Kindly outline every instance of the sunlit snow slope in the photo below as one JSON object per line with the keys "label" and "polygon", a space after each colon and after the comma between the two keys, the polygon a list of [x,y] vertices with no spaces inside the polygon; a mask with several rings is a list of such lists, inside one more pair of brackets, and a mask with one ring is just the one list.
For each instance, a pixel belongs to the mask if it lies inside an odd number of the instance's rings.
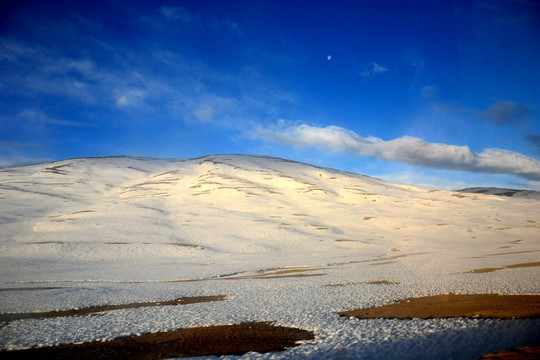
{"label": "sunlit snow slope", "polygon": [[[226,287],[216,280],[245,279],[284,274],[270,269],[285,268],[306,276],[288,281],[310,281],[316,288],[340,293],[326,304],[336,310],[392,301],[399,297],[456,291],[475,291],[510,293],[539,293],[537,262],[540,257],[540,200],[493,195],[429,190],[386,182],[365,176],[274,158],[259,156],[221,155],[185,160],[171,160],[123,157],[73,159],[51,163],[0,169],[0,277],[3,289],[40,284],[79,284],[83,288],[93,283],[184,284],[189,294],[220,292],[242,293],[242,286],[230,281]],[[98,297],[79,298],[62,293],[41,303],[35,297],[6,294],[0,304],[0,312],[21,312],[133,300],[154,300],[152,293],[131,289],[128,295],[117,296],[113,287]],[[390,284],[402,284],[389,290],[369,288],[359,296],[363,284],[371,280],[383,280]],[[276,318],[298,325],[317,327],[317,320],[303,324],[298,315],[282,314]],[[4,342],[18,346],[32,346],[46,340],[19,341],[11,339]],[[249,318],[258,319],[256,309],[248,310]],[[167,297],[168,289],[153,295]],[[203,318],[197,324],[213,322]],[[281,280],[278,287],[291,283]],[[72,292],[79,285],[69,285]]]}
{"label": "sunlit snow slope", "polygon": [[[388,183],[368,177],[272,158],[248,156],[211,156],[192,160],[161,160],[138,158],[86,158],[0,170],[2,255],[2,279],[11,281],[113,279],[138,280],[161,279],[189,279],[218,275],[223,265],[235,273],[277,266],[321,264],[352,259],[371,259],[382,254],[408,254],[420,252],[463,251],[462,256],[495,252],[514,241],[521,240],[519,247],[528,250],[540,232],[540,207],[537,201],[510,201],[500,197],[426,190]],[[77,262],[77,270],[65,272],[66,266]]]}

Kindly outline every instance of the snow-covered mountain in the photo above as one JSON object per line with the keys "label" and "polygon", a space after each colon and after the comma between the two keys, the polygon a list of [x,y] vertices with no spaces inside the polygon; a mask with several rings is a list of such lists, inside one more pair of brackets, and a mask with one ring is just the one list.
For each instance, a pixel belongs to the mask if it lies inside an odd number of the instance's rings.
{"label": "snow-covered mountain", "polygon": [[[470,325],[481,334],[468,356],[493,340],[493,333],[504,327],[498,323],[466,325],[455,320],[435,321],[436,333],[413,341],[409,333],[424,334],[420,323],[399,324],[374,319],[361,329],[335,315],[336,311],[391,302],[401,297],[453,292],[540,293],[538,266],[518,266],[538,262],[540,251],[540,201],[532,197],[502,197],[488,189],[455,192],[429,190],[407,185],[395,184],[365,176],[264,156],[220,155],[184,160],[113,157],[71,159],[58,162],[0,169],[0,275],[1,285],[0,312],[28,312],[137,301],[157,301],[185,295],[229,294],[230,300],[176,309],[123,310],[102,317],[12,321],[0,329],[0,347],[5,349],[61,342],[74,342],[170,328],[268,319],[320,331],[315,343],[290,350],[285,356],[305,356],[322,358],[340,348],[362,354],[358,336],[382,352],[381,340],[395,350],[385,350],[386,358],[414,358],[419,354],[410,348],[410,342],[418,341],[427,346],[449,336],[456,341],[470,336]],[[527,327],[522,324],[504,335],[515,340]],[[397,332],[394,340],[384,335],[385,329]]]}

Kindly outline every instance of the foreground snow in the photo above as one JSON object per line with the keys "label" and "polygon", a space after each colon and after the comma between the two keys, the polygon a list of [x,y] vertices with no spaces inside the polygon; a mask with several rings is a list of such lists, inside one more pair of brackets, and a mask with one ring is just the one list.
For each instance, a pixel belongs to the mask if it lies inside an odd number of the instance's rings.
{"label": "foreground snow", "polygon": [[317,339],[296,348],[273,354],[246,354],[248,358],[446,358],[467,359],[495,350],[534,343],[540,338],[539,320],[486,320],[472,319],[422,320],[363,320],[338,317],[338,311],[385,304],[407,297],[451,293],[540,294],[539,267],[529,265],[540,260],[540,200],[474,193],[427,190],[274,158],[235,155],[183,160],[164,160],[137,158],[99,158],[77,159],[38,165],[0,169],[0,247],[1,313],[33,312],[111,304],[167,300],[185,296],[228,295],[228,300],[209,303],[109,311],[100,316],[18,320],[4,324],[0,331],[0,349],[10,349],[88,341],[178,328],[265,320],[316,331]]}

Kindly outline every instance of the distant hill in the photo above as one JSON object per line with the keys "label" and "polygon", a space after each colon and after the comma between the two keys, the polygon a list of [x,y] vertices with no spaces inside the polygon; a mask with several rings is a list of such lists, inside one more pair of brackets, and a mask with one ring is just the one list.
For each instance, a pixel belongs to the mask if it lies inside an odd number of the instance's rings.
{"label": "distant hill", "polygon": [[511,197],[518,198],[536,199],[540,200],[540,192],[531,190],[521,190],[504,188],[488,187],[472,187],[459,190],[457,190],[458,192],[492,195]]}

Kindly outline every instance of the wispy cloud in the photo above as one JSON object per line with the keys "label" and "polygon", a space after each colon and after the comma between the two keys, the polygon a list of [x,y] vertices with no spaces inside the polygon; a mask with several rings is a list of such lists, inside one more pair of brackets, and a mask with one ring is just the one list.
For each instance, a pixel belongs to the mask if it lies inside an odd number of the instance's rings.
{"label": "wispy cloud", "polygon": [[532,109],[527,106],[520,106],[515,103],[511,101],[501,101],[493,104],[485,110],[480,111],[476,111],[477,115],[483,119],[491,123],[499,125],[515,124],[520,122],[532,113]]}
{"label": "wispy cloud", "polygon": [[[46,47],[31,38],[20,37],[0,38],[0,65],[9,71],[0,72],[0,82],[4,95],[18,98],[31,97],[39,101],[52,97],[57,101],[77,103],[77,108],[86,110],[72,116],[83,116],[104,112],[105,116],[120,120],[122,113],[142,115],[144,111],[147,119],[156,119],[156,114],[164,118],[190,122],[198,121],[203,122],[237,122],[249,118],[247,114],[257,108],[264,109],[275,108],[277,103],[288,102],[259,81],[220,69],[199,59],[185,55],[181,43],[172,50],[164,41],[174,39],[177,33],[184,33],[176,25],[189,25],[194,34],[204,34],[211,37],[226,30],[235,38],[242,35],[238,24],[226,18],[204,18],[181,7],[162,6],[156,9],[146,18],[139,19],[141,24],[160,26],[156,32],[148,32],[149,36],[136,46],[119,42],[114,44],[104,36],[99,39],[88,35],[89,30],[71,19],[58,20],[48,19],[58,29],[69,29],[53,36],[59,37],[66,36],[65,43],[69,43],[76,38],[80,49],[86,49],[74,55],[72,51],[64,51],[61,40],[55,47]],[[109,28],[96,20],[85,24],[92,28],[90,33],[100,33]],[[43,123],[46,117],[40,116]]]}
{"label": "wispy cloud", "polygon": [[178,21],[184,23],[189,23],[198,19],[198,17],[192,14],[186,9],[182,7],[177,7],[163,6],[159,8],[159,12],[169,21]]}
{"label": "wispy cloud", "polygon": [[213,120],[213,117],[216,110],[214,108],[210,106],[206,106],[206,107],[199,108],[193,111],[193,115],[199,120],[205,122],[209,122]]}
{"label": "wispy cloud", "polygon": [[384,159],[429,168],[475,172],[510,174],[519,176],[526,179],[536,181],[540,180],[540,162],[530,157],[518,153],[500,149],[486,149],[480,153],[472,151],[468,146],[460,146],[427,142],[419,138],[406,136],[387,141],[374,137],[363,137],[350,130],[335,126],[319,127],[304,124],[296,126],[285,127],[282,123],[274,128],[259,128],[251,133],[251,136],[292,146],[305,147],[318,147],[338,152],[352,153],[358,156]]}
{"label": "wispy cloud", "polygon": [[145,98],[147,94],[146,90],[139,88],[129,88],[127,89],[117,90],[117,93],[115,97],[116,105],[121,108],[132,106],[137,106],[143,103]]}
{"label": "wispy cloud", "polygon": [[359,73],[363,77],[372,77],[376,75],[381,74],[388,71],[389,70],[385,67],[377,63],[373,62],[366,68]]}
{"label": "wispy cloud", "polygon": [[85,102],[93,98],[91,94],[85,86],[87,76],[93,63],[86,60],[65,58],[57,55],[53,50],[21,40],[0,38],[0,65],[9,70],[0,73],[0,82],[6,85],[5,94],[27,96],[68,94]]}
{"label": "wispy cloud", "polygon": [[86,122],[80,122],[58,119],[49,117],[45,112],[37,110],[30,109],[26,109],[19,113],[18,118],[24,121],[34,123],[46,124],[59,126],[78,127],[88,127],[93,125]]}
{"label": "wispy cloud", "polygon": [[[240,30],[239,24],[227,18],[211,17],[207,19],[202,18],[199,14],[194,14],[185,8],[180,6],[175,7],[167,6],[161,6],[158,10],[159,15],[168,21],[174,23],[192,27],[196,29],[209,29],[221,31],[224,30],[232,32],[238,35],[244,35]],[[144,17],[144,21],[155,27],[163,30],[166,28],[161,24],[162,20],[151,16]]]}

